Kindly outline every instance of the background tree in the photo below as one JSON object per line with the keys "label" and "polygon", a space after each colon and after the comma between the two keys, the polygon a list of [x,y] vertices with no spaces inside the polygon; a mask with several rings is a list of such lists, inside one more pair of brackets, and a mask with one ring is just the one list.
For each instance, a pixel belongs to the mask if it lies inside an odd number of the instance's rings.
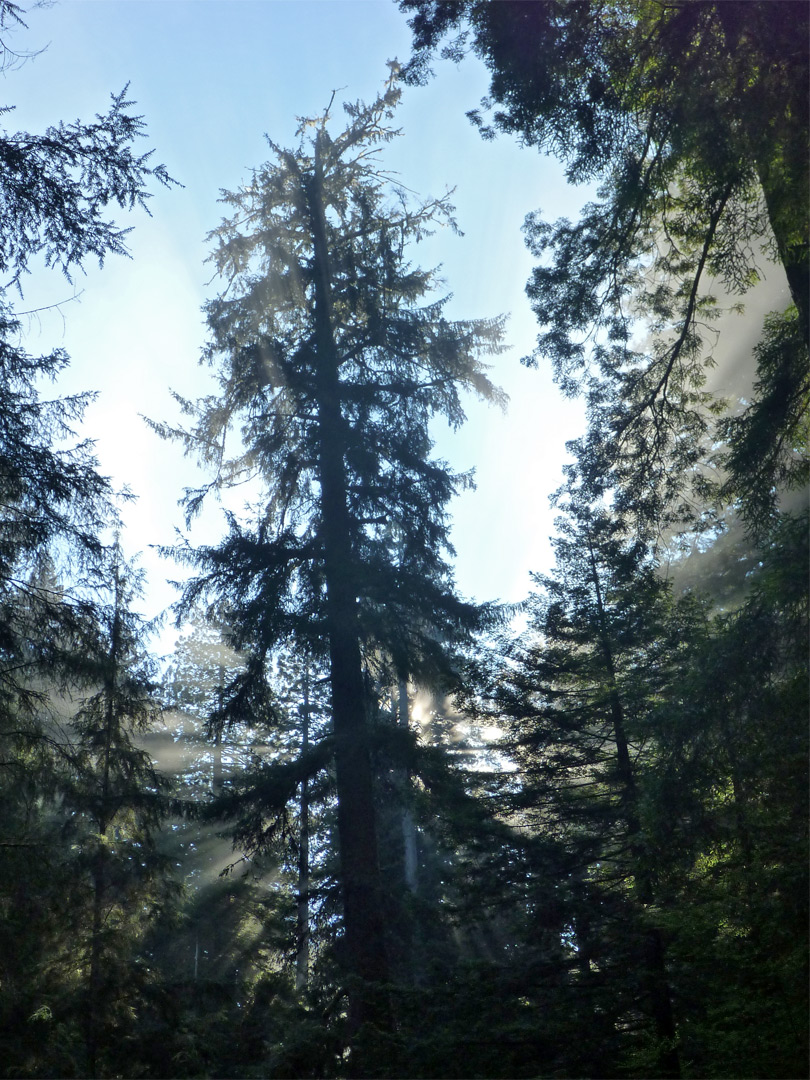
{"label": "background tree", "polygon": [[[655,749],[654,704],[669,675],[668,648],[672,647],[666,616],[667,588],[643,544],[628,537],[620,524],[598,507],[589,507],[578,491],[570,492],[554,543],[557,559],[554,575],[536,577],[540,591],[529,600],[530,626],[523,639],[508,647],[504,664],[496,670],[493,704],[498,718],[509,726],[506,744],[520,765],[520,782],[512,800],[524,823],[558,843],[564,874],[565,916],[578,961],[570,974],[599,1015],[596,1055],[603,1074],[611,1076],[629,1050],[614,1035],[624,1024],[634,1028],[635,1053],[646,1043],[643,1059],[647,1075],[680,1076],[673,1007],[661,927],[654,919],[659,864],[644,829],[644,770]],[[609,987],[610,1000],[600,1000],[601,986]]]}
{"label": "background tree", "polygon": [[[527,242],[539,261],[527,288],[542,328],[533,362],[550,358],[563,391],[588,398],[588,433],[574,443],[566,480],[585,505],[601,506],[617,536],[642,538],[644,558],[660,562],[656,604],[634,577],[636,591],[618,597],[615,626],[636,625],[641,632],[622,679],[622,713],[644,721],[631,740],[641,845],[628,841],[623,854],[641,873],[652,851],[667,854],[652,865],[653,904],[632,904],[627,925],[656,926],[663,942],[682,1067],[701,1075],[798,1072],[808,1033],[799,998],[783,989],[807,960],[806,935],[793,920],[802,903],[788,886],[776,904],[785,935],[775,942],[773,873],[797,883],[806,861],[806,833],[791,823],[786,847],[769,832],[770,813],[754,811],[778,854],[770,870],[758,859],[747,820],[750,793],[767,791],[789,821],[788,803],[804,804],[807,770],[786,764],[787,801],[770,753],[751,751],[762,735],[787,764],[805,738],[806,654],[791,676],[786,638],[807,615],[807,574],[793,578],[794,556],[806,545],[808,248],[807,7],[789,3],[455,3],[403,0],[400,8],[413,14],[415,52],[405,77],[423,82],[434,50],[449,31],[458,32],[442,53],[459,61],[469,46],[482,57],[492,73],[491,95],[471,117],[488,137],[503,129],[564,160],[571,180],[598,180],[598,196],[575,222],[546,223],[539,212],[526,219]],[[586,763],[588,738],[598,738],[599,724],[573,736],[582,709],[607,705],[592,680],[602,638],[597,624],[567,622],[591,586],[582,542],[564,574],[547,578],[532,641],[507,654],[502,705],[518,722],[524,798],[542,806],[566,791],[559,818],[562,837],[588,836],[606,788],[591,789],[576,774]],[[759,281],[762,260],[782,265],[794,305],[766,317],[760,341],[751,333],[757,370],[751,401],[729,409],[706,390],[706,374],[723,344],[711,324],[720,312],[715,283],[733,298]],[[579,926],[593,962],[589,981],[622,995],[630,987],[610,965],[629,939],[611,936],[608,910],[623,894],[608,877],[608,892],[593,883],[605,870],[568,891],[572,927]],[[618,1068],[663,1069],[666,1062],[636,1057],[622,1021],[598,1036]],[[744,877],[750,906],[744,926],[730,911]],[[735,982],[714,987],[710,971],[727,970],[721,955],[739,972]],[[606,835],[627,836],[628,816],[621,814]],[[757,704],[766,697],[779,730],[773,732]],[[721,540],[695,535],[707,525],[727,531]],[[754,1004],[760,991],[780,1003],[771,1010]],[[674,528],[683,550],[660,546]],[[772,554],[779,550],[786,572],[774,576]],[[761,940],[773,940],[772,963],[758,949]],[[754,712],[761,718],[758,737],[745,728]],[[554,825],[538,812],[540,835]],[[762,1028],[745,1025],[751,1015],[763,1016]],[[568,632],[578,647],[566,653]]]}
{"label": "background tree", "polygon": [[99,688],[85,699],[72,721],[76,744],[75,774],[65,779],[64,808],[78,817],[78,844],[89,881],[87,944],[83,964],[88,976],[84,1019],[88,1076],[108,1072],[110,1053],[125,1029],[126,999],[139,983],[133,953],[149,915],[154,917],[166,895],[161,878],[166,869],[156,848],[155,834],[167,810],[166,781],[159,777],[148,754],[134,741],[160,718],[155,663],[145,650],[145,625],[130,607],[141,586],[135,570],[126,564],[117,543],[109,552],[110,595],[89,660],[88,678]]}
{"label": "background tree", "polygon": [[556,541],[557,565],[528,603],[529,627],[518,641],[505,642],[488,675],[489,713],[508,729],[502,747],[519,767],[498,799],[502,814],[541,841],[523,857],[535,875],[556,874],[555,908],[564,955],[552,985],[550,1015],[565,1011],[574,1029],[589,1032],[575,1047],[551,1048],[562,1075],[786,1075],[800,1070],[808,1039],[804,1014],[806,934],[795,919],[803,918],[807,853],[806,821],[794,816],[807,790],[806,661],[787,644],[807,618],[806,575],[794,573],[805,558],[807,524],[787,518],[753,574],[749,598],[738,610],[718,615],[699,594],[675,595],[649,550],[609,515],[571,500]]}
{"label": "background tree", "polygon": [[6,838],[0,850],[5,869],[16,873],[3,887],[2,900],[6,915],[4,956],[8,974],[2,994],[4,1069],[35,1075],[103,1075],[121,1068],[120,1041],[132,1038],[134,1005],[141,1002],[150,978],[143,950],[144,933],[171,897],[172,887],[155,843],[158,826],[167,809],[166,786],[137,740],[159,713],[154,662],[145,651],[146,626],[130,607],[140,582],[117,545],[105,553],[110,585],[106,598],[100,588],[94,599],[94,619],[70,640],[62,635],[56,644],[70,660],[70,681],[43,674],[32,686],[39,703],[32,720],[38,725],[28,753],[5,762],[11,783],[4,787]]}
{"label": "background tree", "polygon": [[676,856],[664,882],[666,932],[673,966],[678,973],[683,1053],[695,1072],[704,1075],[786,1076],[805,1068],[808,1053],[807,950],[808,841],[806,816],[808,739],[805,719],[808,707],[807,634],[807,518],[785,515],[771,532],[750,575],[748,597],[737,609],[692,619],[682,635],[678,682],[657,707],[658,754],[648,778],[650,843]]}

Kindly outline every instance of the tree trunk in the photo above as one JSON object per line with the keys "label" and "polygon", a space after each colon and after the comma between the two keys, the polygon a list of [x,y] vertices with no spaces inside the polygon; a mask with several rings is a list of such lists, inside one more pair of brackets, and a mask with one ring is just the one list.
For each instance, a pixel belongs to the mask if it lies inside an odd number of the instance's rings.
{"label": "tree trunk", "polygon": [[88,1076],[93,1080],[97,1077],[98,1031],[98,1023],[101,1004],[101,934],[102,930],[105,868],[104,841],[102,837],[94,871],[92,919],[88,1006],[86,1018],[86,1050],[88,1065]]}
{"label": "tree trunk", "polygon": [[220,795],[224,784],[224,778],[222,758],[222,732],[218,730],[214,735],[213,758],[212,783],[212,790],[214,795]]}
{"label": "tree trunk", "polygon": [[115,585],[115,605],[108,658],[109,664],[106,680],[106,696],[104,722],[104,740],[100,808],[96,822],[99,838],[99,846],[93,870],[93,897],[88,1004],[85,1026],[88,1075],[93,1080],[97,1077],[98,1037],[99,1019],[102,1008],[102,989],[101,985],[103,912],[107,872],[106,834],[113,815],[110,803],[111,760],[114,728],[116,721],[116,704],[115,700],[121,629],[119,607],[121,601],[119,577],[116,568]]}
{"label": "tree trunk", "polygon": [[[299,812],[299,845],[298,868],[296,988],[300,993],[306,989],[308,981],[309,955],[309,803],[308,781],[305,777],[301,784]],[[303,699],[301,712],[302,724],[302,739],[301,744],[302,754],[307,751],[309,744],[310,705],[309,698],[309,672],[308,661],[305,661],[303,684]]]}
{"label": "tree trunk", "polygon": [[[224,785],[224,777],[222,755],[222,729],[218,728],[214,735],[212,779],[212,791],[215,796],[220,794]],[[220,664],[218,672],[218,701],[221,708],[223,701],[223,686],[225,675],[224,666]]]}
{"label": "tree trunk", "polygon": [[[404,876],[406,886],[411,893],[416,894],[418,889],[418,857],[416,828],[412,813],[407,805],[403,805],[401,821],[404,855]],[[407,729],[409,725],[409,713],[406,680],[402,676],[398,681],[398,724]],[[407,770],[401,769],[401,775],[397,778],[403,792],[403,796],[407,796],[407,788],[410,780]]]}
{"label": "tree trunk", "polygon": [[350,1028],[355,1033],[365,1021],[389,1027],[391,1010],[380,988],[388,976],[378,857],[376,814],[361,657],[351,527],[347,499],[344,422],[341,411],[338,359],[332,324],[330,279],[320,160],[320,142],[316,144],[316,175],[313,183],[304,182],[304,192],[309,206],[314,246],[315,278],[315,338],[318,378],[317,405],[320,433],[321,516],[326,590],[326,620],[329,643],[331,700],[334,735],[339,839],[347,964],[351,978],[349,986]]}

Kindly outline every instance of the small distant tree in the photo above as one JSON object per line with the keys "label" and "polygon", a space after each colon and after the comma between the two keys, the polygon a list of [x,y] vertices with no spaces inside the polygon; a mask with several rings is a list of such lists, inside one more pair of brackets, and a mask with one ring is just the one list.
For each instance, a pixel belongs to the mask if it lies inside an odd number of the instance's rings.
{"label": "small distant tree", "polygon": [[[444,299],[426,299],[437,283],[436,274],[415,268],[407,260],[408,248],[438,223],[452,224],[448,197],[414,205],[378,161],[379,148],[396,133],[387,125],[399,96],[393,80],[374,103],[347,105],[348,127],[332,137],[329,111],[300,125],[300,143],[291,151],[269,142],[275,160],[258,169],[243,190],[222,196],[235,213],[211,235],[216,244],[211,260],[228,287],[206,307],[211,338],[203,360],[217,367],[220,392],[197,403],[181,402],[195,422],[189,431],[156,426],[216,470],[210,486],[186,495],[187,512],[193,516],[206,492],[252,479],[262,492],[246,523],[228,515],[229,534],[219,546],[196,549],[188,557],[201,573],[186,589],[181,612],[207,596],[237,647],[250,651],[245,675],[232,687],[232,708],[246,718],[266,684],[265,659],[276,645],[287,640],[329,661],[345,940],[353,1027],[373,1018],[385,1024],[386,943],[377,864],[377,818],[370,742],[371,686],[367,668],[374,654],[389,656],[398,670],[452,681],[448,644],[461,642],[481,621],[482,611],[456,597],[450,574],[447,501],[468,480],[432,457],[428,424],[437,413],[456,426],[464,420],[462,393],[499,399],[478,357],[499,350],[501,319],[451,322],[443,316]],[[392,520],[401,530],[399,547],[408,557],[394,558],[388,532]],[[234,427],[242,440],[230,455],[224,437]]]}
{"label": "small distant tree", "polygon": [[97,1076],[102,1058],[110,1058],[111,1031],[119,1024],[127,985],[133,982],[130,966],[139,934],[161,906],[163,864],[155,842],[157,830],[167,811],[167,782],[159,776],[147,752],[136,744],[137,735],[143,735],[160,717],[156,664],[145,648],[148,628],[130,606],[142,587],[142,578],[124,559],[117,543],[108,556],[110,584],[108,602],[101,610],[100,632],[87,660],[87,677],[98,687],[85,700],[73,719],[75,777],[65,779],[65,804],[84,824],[76,838],[90,882],[89,923],[86,938],[87,1003],[84,1016],[88,1075]]}

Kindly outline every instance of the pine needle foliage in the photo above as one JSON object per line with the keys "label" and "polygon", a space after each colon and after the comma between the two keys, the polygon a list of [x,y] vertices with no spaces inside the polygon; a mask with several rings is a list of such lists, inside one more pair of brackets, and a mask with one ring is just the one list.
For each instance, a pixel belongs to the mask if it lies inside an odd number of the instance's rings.
{"label": "pine needle foliage", "polygon": [[[245,672],[231,696],[234,717],[266,697],[268,656],[286,643],[328,662],[334,735],[342,884],[349,970],[367,986],[387,980],[377,869],[374,781],[369,739],[374,664],[447,686],[456,678],[452,650],[469,641],[488,613],[456,595],[451,575],[448,500],[471,481],[432,455],[431,419],[442,415],[453,428],[464,422],[464,394],[502,401],[480,357],[500,351],[503,318],[451,322],[443,313],[448,298],[435,299],[438,276],[409,262],[409,247],[440,225],[454,228],[449,195],[417,204],[381,163],[380,151],[397,133],[390,125],[399,96],[395,65],[384,91],[372,104],[346,104],[347,127],[333,136],[330,108],[315,120],[302,120],[293,150],[268,141],[273,156],[243,189],[221,196],[232,213],[213,234],[212,263],[226,288],[205,307],[211,336],[202,360],[216,370],[217,392],[197,402],[179,401],[192,422],[187,430],[154,424],[162,435],[176,438],[215,474],[207,487],[185,493],[186,512],[192,519],[207,493],[245,484],[258,495],[242,519],[229,512],[227,537],[217,546],[176,551],[200,571],[183,592],[181,618],[202,601],[247,658]],[[352,993],[353,1024],[372,1017],[385,1024],[383,996]]]}
{"label": "pine needle foliage", "polygon": [[[746,516],[753,521],[770,495],[760,479],[782,480],[794,454],[784,452],[799,412],[806,414],[810,258],[808,118],[808,7],[803,2],[731,0],[625,0],[573,3],[562,0],[399,0],[414,32],[414,55],[404,71],[408,81],[425,82],[437,47],[453,33],[441,54],[459,62],[469,49],[481,57],[491,73],[490,94],[469,116],[487,138],[502,130],[562,160],[570,181],[597,183],[597,198],[586,205],[578,221],[546,221],[540,210],[526,216],[526,240],[538,263],[526,288],[540,325],[537,348],[527,363],[550,362],[563,392],[587,398],[590,428],[580,470],[592,487],[615,490],[618,502],[649,537],[674,524],[692,528],[713,522],[704,505],[714,477],[705,464],[718,438],[715,417],[724,407],[707,392],[708,371],[719,361],[716,321],[724,303],[732,312],[771,262],[784,270],[793,306],[785,315],[794,332],[774,334],[774,315],[766,326],[754,400],[743,424],[733,427],[731,451],[722,463],[732,474],[725,493],[747,501]],[[753,467],[747,447],[755,444],[764,466]],[[759,493],[752,502],[750,486],[759,471]]]}

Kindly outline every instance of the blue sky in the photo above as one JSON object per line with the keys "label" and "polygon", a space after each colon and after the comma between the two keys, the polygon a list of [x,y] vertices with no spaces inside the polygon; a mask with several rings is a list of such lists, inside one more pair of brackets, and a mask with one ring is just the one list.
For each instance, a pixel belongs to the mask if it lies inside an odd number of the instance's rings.
{"label": "blue sky", "polygon": [[[4,76],[3,102],[17,107],[5,127],[39,131],[60,119],[91,118],[126,82],[148,124],[148,145],[184,187],[154,194],[151,217],[132,215],[131,260],[116,259],[76,280],[79,299],[28,320],[28,348],[64,345],[74,360],[63,388],[99,391],[98,401],[88,410],[86,433],[95,439],[102,470],[133,490],[138,501],[126,509],[125,547],[142,552],[150,583],[149,615],[175,596],[164,580],[177,572],[149,547],[170,541],[182,518],[176,503],[184,485],[195,482],[195,472],[176,447],[161,442],[146,429],[138,414],[171,421],[175,414],[168,387],[192,398],[206,391],[206,374],[196,365],[205,330],[199,308],[215,292],[203,237],[221,218],[218,190],[236,188],[269,154],[263,134],[282,144],[293,144],[297,116],[319,114],[337,89],[337,101],[373,98],[387,76],[386,60],[409,56],[410,35],[405,18],[390,0],[66,0],[27,15],[29,29],[15,35],[14,48],[46,51]],[[437,427],[438,452],[459,469],[476,468],[478,490],[461,496],[453,506],[457,582],[464,595],[515,602],[527,594],[530,570],[548,570],[553,519],[547,496],[559,483],[565,443],[582,429],[581,406],[562,400],[546,370],[527,371],[518,360],[533,348],[536,326],[523,291],[531,266],[519,229],[527,212],[541,207],[547,217],[575,217],[588,192],[566,186],[559,165],[504,138],[486,144],[464,117],[487,90],[486,71],[471,57],[459,67],[442,62],[428,87],[406,89],[397,119],[403,136],[386,148],[384,160],[408,186],[427,198],[453,187],[461,238],[445,229],[413,251],[413,261],[429,267],[441,262],[454,317],[486,317],[509,311],[508,352],[495,360],[494,376],[512,398],[508,413],[477,405],[470,407],[468,425],[453,435]],[[34,274],[26,292],[26,309],[70,298],[73,288],[57,275]],[[213,506],[193,535],[214,540],[221,532],[221,511]]]}

